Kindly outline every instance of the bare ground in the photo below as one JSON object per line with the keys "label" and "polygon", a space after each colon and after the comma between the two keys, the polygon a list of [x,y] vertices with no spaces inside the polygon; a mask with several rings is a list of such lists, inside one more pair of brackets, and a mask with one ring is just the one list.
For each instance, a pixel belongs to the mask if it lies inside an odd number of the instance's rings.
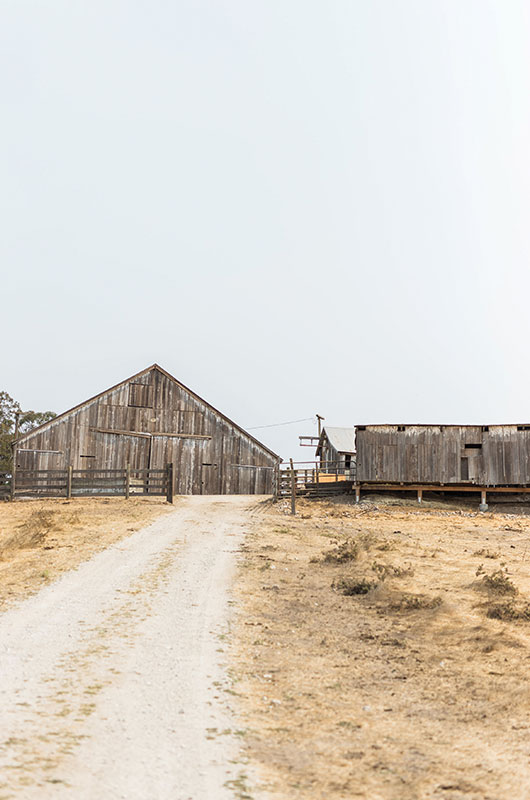
{"label": "bare ground", "polygon": [[237,583],[239,614],[231,648],[247,753],[261,778],[248,796],[313,800],[317,798],[368,798],[375,800],[494,800],[530,797],[530,696],[527,689],[530,658],[530,520],[523,516],[477,512],[439,503],[420,509],[412,504],[390,505],[379,499],[356,506],[341,502],[301,502],[298,517],[291,517],[285,505],[270,506],[245,539]]}
{"label": "bare ground", "polygon": [[75,567],[94,554],[172,510],[172,506],[161,498],[88,498],[84,499],[76,498],[68,501],[60,499],[28,500],[0,503],[0,611],[13,601],[34,593],[66,571]]}

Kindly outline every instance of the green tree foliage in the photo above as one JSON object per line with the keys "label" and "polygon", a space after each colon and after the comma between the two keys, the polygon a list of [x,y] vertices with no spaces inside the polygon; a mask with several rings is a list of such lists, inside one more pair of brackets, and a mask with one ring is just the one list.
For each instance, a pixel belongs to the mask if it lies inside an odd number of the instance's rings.
{"label": "green tree foliage", "polygon": [[38,426],[52,419],[56,416],[55,412],[48,411],[42,412],[36,412],[32,410],[23,413],[19,403],[15,400],[5,391],[0,391],[0,472],[10,472],[12,468],[12,443],[14,439],[16,418],[17,413],[19,413],[19,433],[25,433]]}

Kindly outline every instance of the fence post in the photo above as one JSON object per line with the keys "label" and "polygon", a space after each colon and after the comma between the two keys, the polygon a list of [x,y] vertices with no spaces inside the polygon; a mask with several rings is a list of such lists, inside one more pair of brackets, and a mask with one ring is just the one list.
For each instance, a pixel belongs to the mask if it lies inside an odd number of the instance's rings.
{"label": "fence post", "polygon": [[167,494],[166,496],[167,502],[173,504],[174,498],[174,467],[173,463],[167,463]]}
{"label": "fence post", "polygon": [[12,460],[11,483],[11,500],[14,500],[15,494],[16,483],[17,457],[18,456],[17,449],[17,444],[19,425],[19,420],[21,412],[17,411],[15,414],[15,429],[14,440],[12,446]]}
{"label": "fence post", "polygon": [[125,499],[128,500],[130,496],[130,464],[128,461],[126,465],[125,486]]}
{"label": "fence post", "polygon": [[279,464],[278,461],[275,465],[273,473],[273,502],[275,503],[278,501],[280,488],[279,483],[280,479],[279,470]]}
{"label": "fence post", "polygon": [[67,468],[67,474],[66,495],[67,499],[71,499],[72,493],[72,478],[73,468],[70,464]]}
{"label": "fence post", "polygon": [[296,514],[296,477],[294,467],[293,460],[291,457],[290,461],[291,471],[291,514],[294,515]]}

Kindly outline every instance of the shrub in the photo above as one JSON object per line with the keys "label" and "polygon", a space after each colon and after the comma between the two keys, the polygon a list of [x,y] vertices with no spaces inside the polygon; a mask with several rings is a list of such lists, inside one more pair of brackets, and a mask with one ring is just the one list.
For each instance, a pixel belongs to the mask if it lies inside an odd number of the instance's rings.
{"label": "shrub", "polygon": [[476,576],[481,576],[481,581],[480,585],[492,594],[503,595],[514,595],[518,594],[518,589],[502,569],[498,569],[489,574],[484,572],[482,565],[480,565],[476,572]]}
{"label": "shrub", "polygon": [[406,567],[396,566],[388,564],[384,564],[379,562],[374,562],[371,569],[376,573],[379,579],[383,581],[388,577],[412,577],[414,574],[414,570],[410,564]]}
{"label": "shrub", "polygon": [[346,563],[355,560],[358,555],[358,547],[356,542],[352,539],[347,539],[346,541],[332,549],[324,552],[320,560],[325,563]]}
{"label": "shrub", "polygon": [[378,583],[362,578],[356,578],[342,577],[342,578],[335,580],[332,585],[333,589],[343,595],[347,596],[364,595],[377,587]]}
{"label": "shrub", "polygon": [[434,609],[440,606],[442,602],[441,597],[437,596],[432,597],[427,595],[419,594],[405,593],[392,597],[389,602],[388,607],[393,610],[400,611],[407,611],[427,609]]}

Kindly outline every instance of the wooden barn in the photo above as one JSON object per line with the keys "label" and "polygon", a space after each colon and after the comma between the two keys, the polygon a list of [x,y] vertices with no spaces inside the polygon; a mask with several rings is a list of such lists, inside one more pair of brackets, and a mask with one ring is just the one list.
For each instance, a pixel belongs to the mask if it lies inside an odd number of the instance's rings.
{"label": "wooden barn", "polygon": [[475,426],[443,425],[376,425],[356,426],[357,482],[392,484],[473,485],[485,487],[530,487],[530,425],[504,425]]}
{"label": "wooden barn", "polygon": [[16,444],[16,466],[22,470],[55,469],[124,469],[127,464],[134,470],[165,468],[169,464],[173,464],[175,494],[272,494],[279,456],[155,364],[20,437]]}
{"label": "wooden barn", "polygon": [[347,428],[326,426],[322,430],[316,450],[316,456],[320,459],[321,469],[322,472],[335,472],[338,470],[341,474],[348,473],[355,465],[355,428]]}

